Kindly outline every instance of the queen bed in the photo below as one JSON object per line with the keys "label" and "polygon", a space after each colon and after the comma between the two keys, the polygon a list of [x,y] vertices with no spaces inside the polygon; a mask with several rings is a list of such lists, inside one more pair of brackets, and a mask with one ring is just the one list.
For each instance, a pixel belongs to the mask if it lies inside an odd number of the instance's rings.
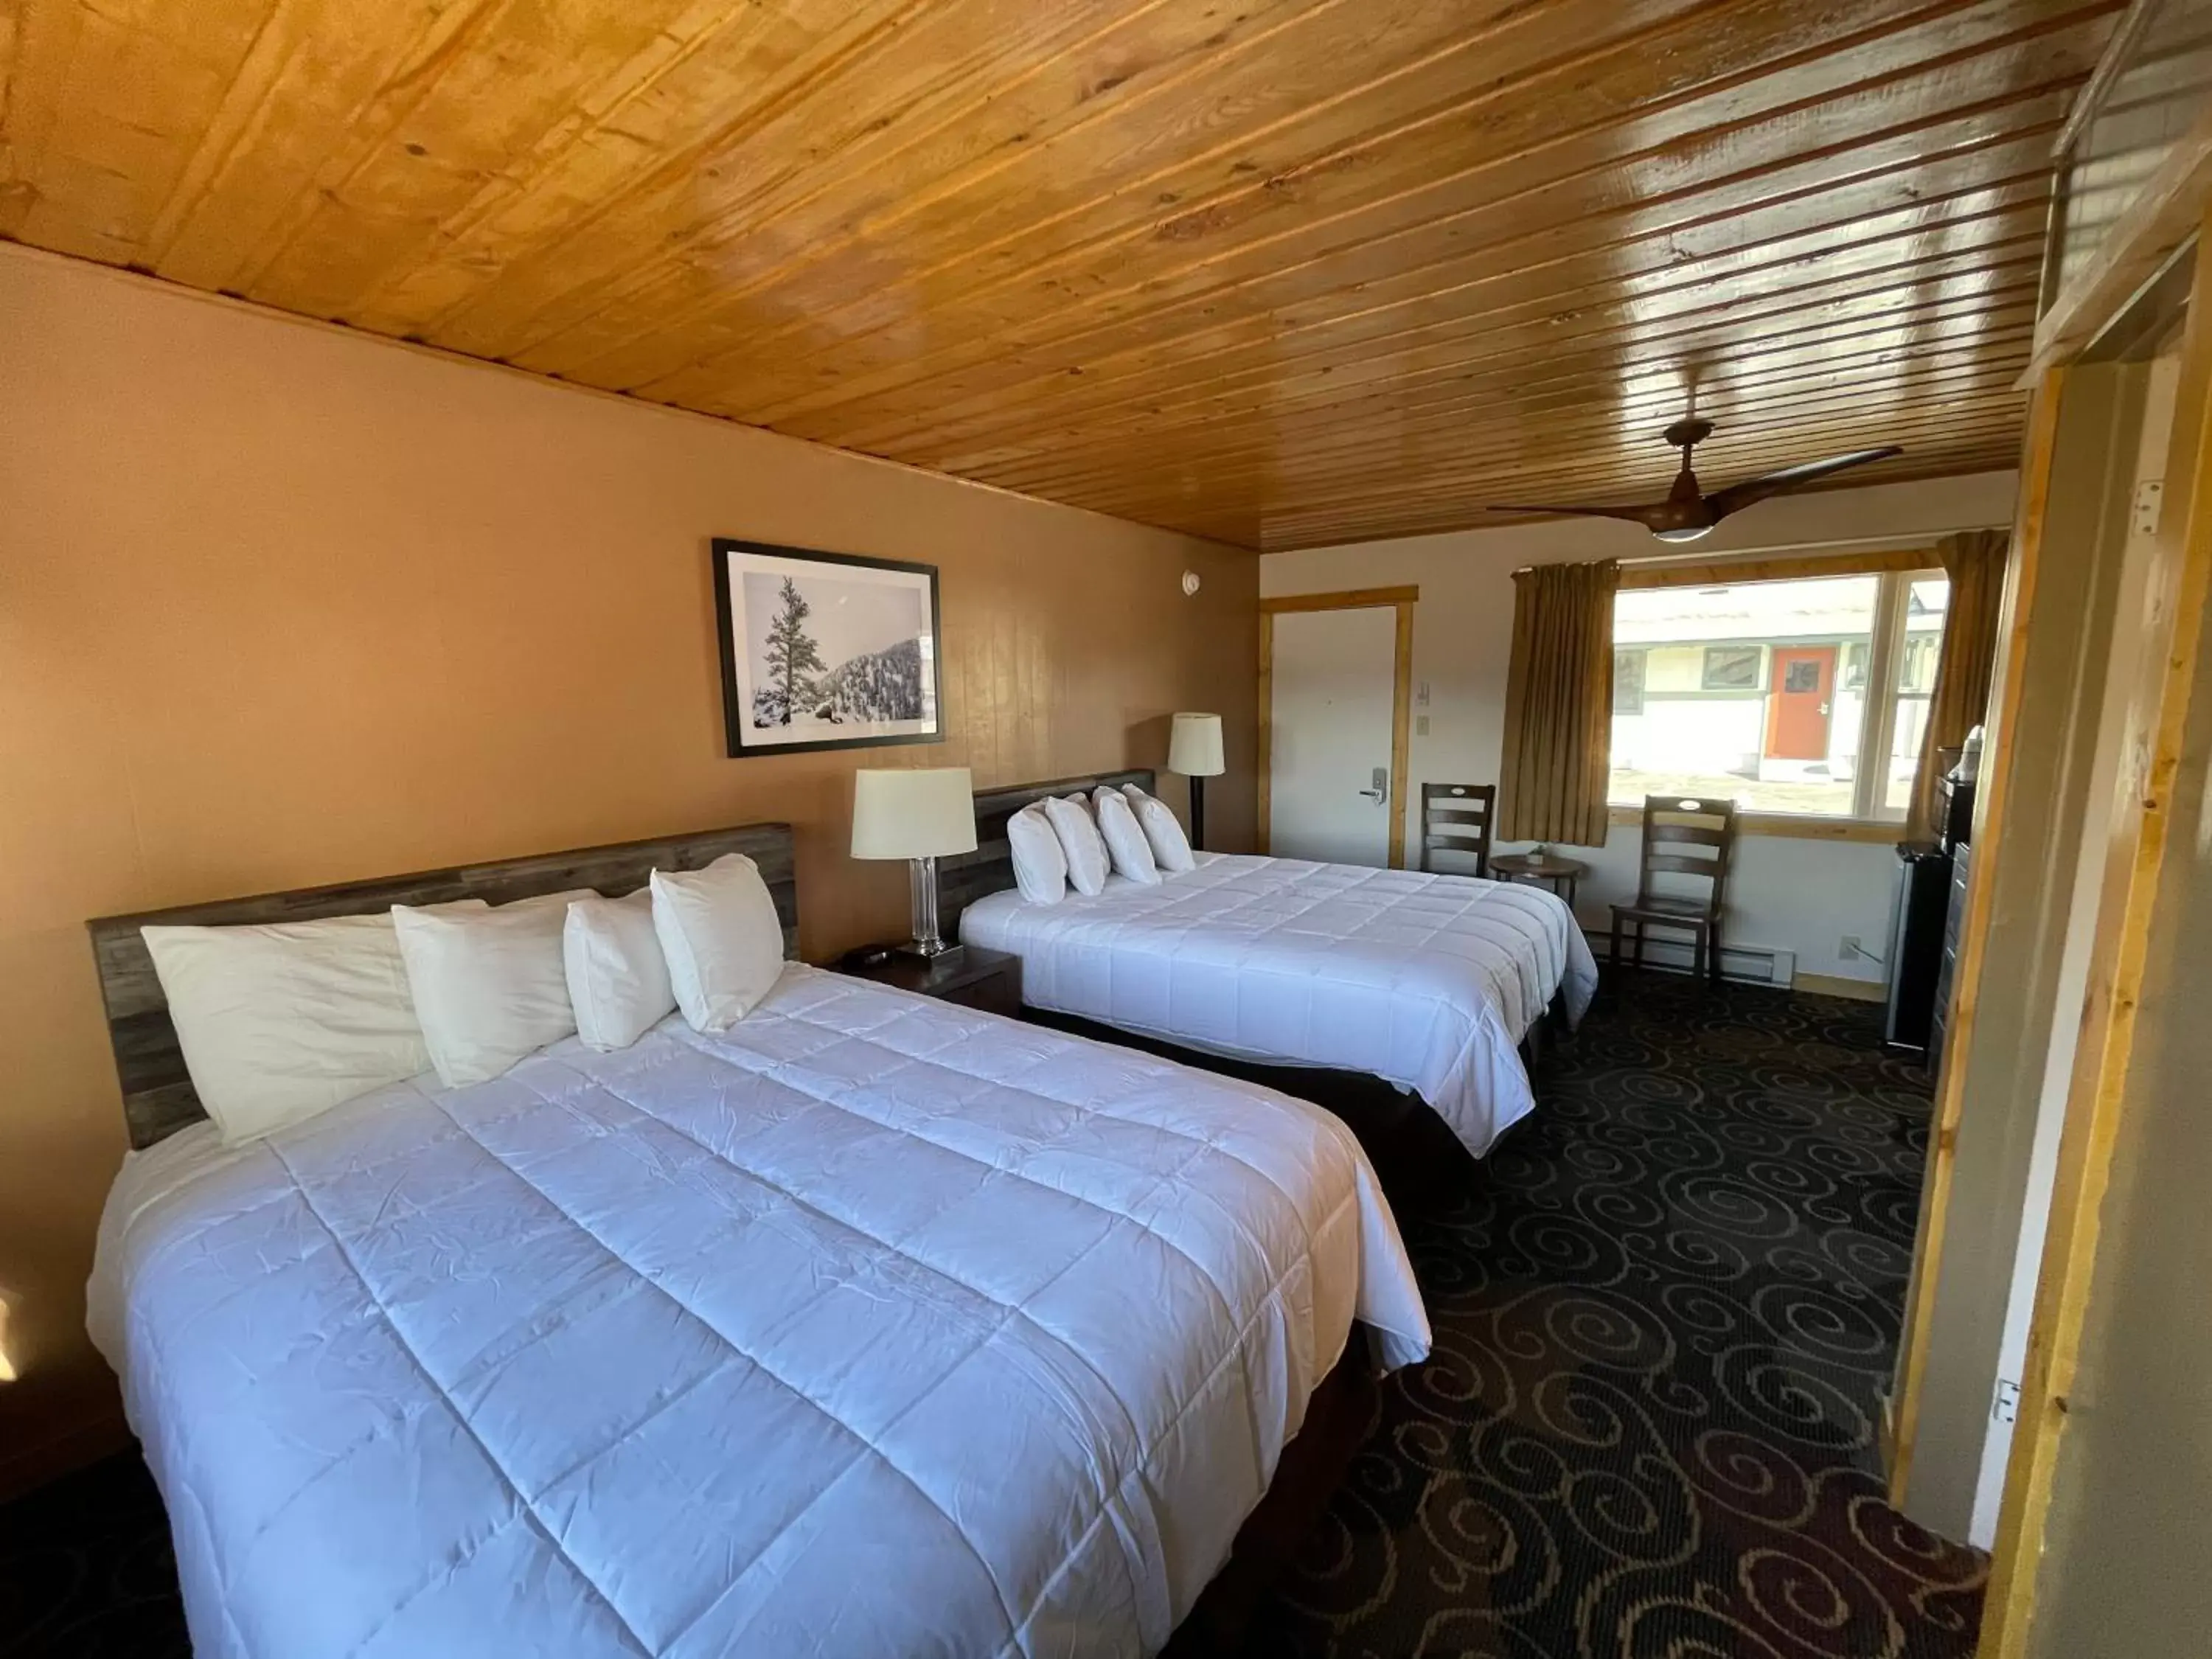
{"label": "queen bed", "polygon": [[1159,1651],[1302,1459],[1333,1381],[1419,1358],[1429,1329],[1396,1229],[1356,1143],[1323,1112],[1267,1091],[793,963],[750,1016],[711,1036],[672,1017],[613,1054],[564,1038],[490,1081],[449,1090],[428,1076],[389,1085],[261,1139],[227,1147],[198,1113],[137,927],[365,914],[401,901],[635,888],[648,868],[696,868],[726,849],[753,855],[795,938],[788,830],[768,826],[93,924],[135,1144],[103,1217],[89,1316],[169,1510],[195,1651],[210,1656],[1136,1654]]}
{"label": "queen bed", "polygon": [[1153,775],[1136,770],[978,794],[978,851],[948,864],[960,939],[1020,957],[1024,1001],[1031,1006],[1206,1054],[1237,1060],[1370,1074],[1424,1099],[1477,1158],[1535,1103],[1519,1048],[1557,998],[1570,1021],[1580,1019],[1596,987],[1596,965],[1573,915],[1556,896],[1534,888],[1449,875],[1200,852],[1196,867],[1145,885],[1114,875],[1095,896],[1071,892],[1057,904],[1029,903],[1015,889],[1005,823],[1035,800],[1130,783],[1149,791]]}

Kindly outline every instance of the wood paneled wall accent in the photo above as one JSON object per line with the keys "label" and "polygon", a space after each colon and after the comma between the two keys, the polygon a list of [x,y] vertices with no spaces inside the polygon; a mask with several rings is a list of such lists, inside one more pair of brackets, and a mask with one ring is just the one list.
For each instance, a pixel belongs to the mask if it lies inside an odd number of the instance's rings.
{"label": "wood paneled wall accent", "polygon": [[1237,8],[1159,0],[792,0],[362,7],[244,0],[132,9],[51,0],[0,34],[0,234],[307,314],[1232,542],[1279,549],[1480,524],[1491,500],[1647,498],[1675,465],[1656,435],[1690,398],[1722,428],[1699,458],[1713,483],[1809,457],[1895,441],[1908,454],[1852,482],[2008,466],[2016,459],[2056,138],[2120,10],[2120,0],[1253,0]]}
{"label": "wood paneled wall accent", "polygon": [[[21,1380],[0,1389],[0,1486],[72,1427],[112,1433],[113,1395],[83,1338],[82,1297],[97,1212],[125,1144],[87,918],[723,824],[776,819],[793,824],[805,953],[812,960],[906,928],[905,871],[848,859],[851,774],[857,767],[968,764],[982,787],[1163,762],[1174,709],[1221,711],[1231,771],[1208,791],[1218,846],[1249,847],[1257,569],[1249,554],[707,420],[422,352],[16,247],[0,246],[0,1268]],[[723,757],[708,544],[715,533],[932,562],[941,569],[947,741],[941,745],[733,760]]]}
{"label": "wood paneled wall accent", "polygon": [[141,931],[149,927],[228,927],[276,924],[386,912],[397,905],[435,905],[476,898],[491,905],[590,888],[616,898],[645,887],[653,871],[698,871],[728,854],[749,856],[758,868],[782,924],[786,957],[798,957],[798,904],[790,825],[760,824],[643,840],[96,919],[88,923],[131,1146],[143,1148],[206,1116],[190,1077],[162,986]]}

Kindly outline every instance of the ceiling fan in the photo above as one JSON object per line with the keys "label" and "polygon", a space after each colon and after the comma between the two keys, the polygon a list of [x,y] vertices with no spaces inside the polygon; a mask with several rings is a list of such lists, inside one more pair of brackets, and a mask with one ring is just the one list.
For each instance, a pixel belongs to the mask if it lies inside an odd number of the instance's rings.
{"label": "ceiling fan", "polygon": [[1902,447],[1892,446],[1864,450],[1778,470],[1709,494],[1703,492],[1692,465],[1692,453],[1716,430],[1711,422],[1692,416],[1668,426],[1662,435],[1667,444],[1683,451],[1683,463],[1665,501],[1634,506],[1496,505],[1490,511],[1596,516],[1640,523],[1660,540],[1681,544],[1702,538],[1729,515],[1767,497],[1792,491],[1832,474],[1902,454]]}

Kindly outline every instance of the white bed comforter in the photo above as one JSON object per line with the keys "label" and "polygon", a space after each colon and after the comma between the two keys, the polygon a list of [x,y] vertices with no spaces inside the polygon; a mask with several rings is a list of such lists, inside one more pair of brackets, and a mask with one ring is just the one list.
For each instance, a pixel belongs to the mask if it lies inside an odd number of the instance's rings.
{"label": "white bed comforter", "polygon": [[1349,1135],[1318,1109],[1146,1058],[802,968],[750,1018],[714,1039],[671,1021],[622,1054],[557,1044],[491,1084],[438,1092],[431,1078],[378,1092],[260,1143],[225,1151],[204,1124],[129,1160],[104,1217],[91,1319],[167,1502],[197,1653],[299,1659],[331,1656],[1118,1655],[1157,1650],[1213,1572],[1358,1316],[1376,1328],[1386,1364],[1425,1353],[1429,1330],[1391,1216]]}
{"label": "white bed comforter", "polygon": [[1102,895],[1036,906],[1009,889],[969,905],[959,923],[963,940],[1021,956],[1024,1002],[1227,1056],[1369,1073],[1422,1095],[1478,1157],[1534,1105],[1516,1044],[1561,988],[1571,1019],[1580,1019],[1596,987],[1596,964],[1570,909],[1553,893],[1531,887],[1451,876],[1273,858],[1200,854],[1198,867],[1146,886],[1114,877]]}

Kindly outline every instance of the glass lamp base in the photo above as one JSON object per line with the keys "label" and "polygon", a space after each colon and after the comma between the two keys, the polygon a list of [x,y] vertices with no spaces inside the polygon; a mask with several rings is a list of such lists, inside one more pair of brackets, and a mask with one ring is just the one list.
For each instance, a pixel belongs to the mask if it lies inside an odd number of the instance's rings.
{"label": "glass lamp base", "polygon": [[927,959],[937,957],[960,948],[957,942],[947,942],[940,936],[939,925],[937,860],[934,856],[910,860],[910,886],[913,939],[898,947],[900,952]]}

